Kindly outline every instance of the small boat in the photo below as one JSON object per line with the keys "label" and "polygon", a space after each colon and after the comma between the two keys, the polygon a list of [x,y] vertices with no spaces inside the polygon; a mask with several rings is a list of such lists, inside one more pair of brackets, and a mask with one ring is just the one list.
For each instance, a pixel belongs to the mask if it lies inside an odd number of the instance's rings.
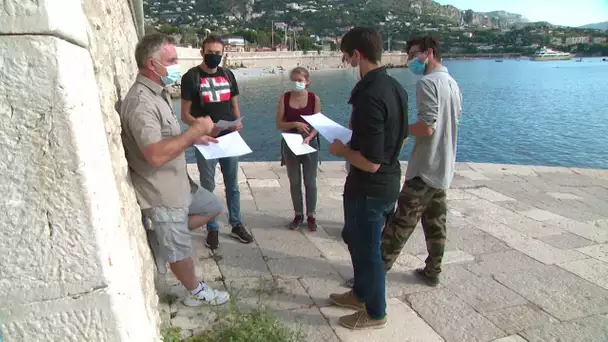
{"label": "small boat", "polygon": [[583,61],[583,57],[581,57],[577,60],[575,61],[577,62],[582,62]]}
{"label": "small boat", "polygon": [[498,59],[494,61],[496,62],[500,62],[500,63],[504,61],[502,59]]}

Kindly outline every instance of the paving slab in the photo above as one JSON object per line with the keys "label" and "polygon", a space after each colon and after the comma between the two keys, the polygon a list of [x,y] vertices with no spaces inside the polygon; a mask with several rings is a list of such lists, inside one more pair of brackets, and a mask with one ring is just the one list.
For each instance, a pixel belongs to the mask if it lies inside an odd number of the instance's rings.
{"label": "paving slab", "polygon": [[587,281],[567,271],[556,266],[550,266],[531,272],[525,271],[497,274],[493,278],[535,304],[553,316],[562,321],[575,319],[608,312],[608,290]]}
{"label": "paving slab", "polygon": [[579,248],[577,250],[582,253],[602,261],[606,263],[608,263],[608,244],[601,244],[599,245],[595,245]]}
{"label": "paving slab", "polygon": [[335,307],[327,307],[321,308],[322,313],[328,318],[332,327],[341,340],[350,342],[387,341],[435,342],[444,341],[436,332],[407,305],[397,299],[391,299],[387,301],[387,313],[388,321],[387,325],[384,329],[360,331],[352,331],[339,325],[338,320],[341,316],[353,313],[353,310],[347,310]]}
{"label": "paving slab", "polygon": [[530,342],[563,341],[590,342],[608,341],[608,316],[604,315],[595,316],[561,323],[557,323],[527,330],[521,333],[524,338]]}
{"label": "paving slab", "polygon": [[587,280],[592,283],[602,287],[608,290],[608,263],[606,263],[597,259],[590,258],[590,259],[579,260],[565,263],[559,264],[559,266]]}
{"label": "paving slab", "polygon": [[519,305],[523,305],[529,302],[512,290],[497,282],[490,277],[476,275],[470,272],[459,265],[446,266],[442,276],[442,284],[455,294],[459,298],[467,303],[477,311],[484,313],[488,311]]}
{"label": "paving slab", "polygon": [[571,233],[564,233],[562,234],[540,237],[538,239],[553,246],[557,248],[564,249],[575,249],[592,245],[595,243],[578,235]]}
{"label": "paving slab", "polygon": [[432,291],[422,292],[409,295],[407,299],[410,303],[412,308],[436,331],[447,341],[489,341],[506,336],[506,333],[498,328],[486,318],[477,312],[448,289],[438,289]]}
{"label": "paving slab", "polygon": [[503,308],[483,313],[487,318],[497,326],[509,334],[516,334],[528,329],[544,326],[560,322],[558,320],[534,305],[530,303],[530,304]]}
{"label": "paving slab", "polygon": [[[416,268],[425,266],[426,244],[421,226],[416,228],[387,277],[386,288],[389,324],[384,330],[364,331],[348,331],[337,324],[338,317],[351,311],[334,308],[327,299],[329,294],[347,292],[344,281],[353,276],[350,255],[340,236],[343,227],[342,194],[345,174],[343,162],[322,162],[318,174],[318,232],[290,231],[286,226],[294,216],[286,171],[277,161],[240,164],[241,209],[245,223],[257,241],[245,246],[230,238],[226,214],[220,216],[220,249],[214,253],[204,247],[205,229],[195,230],[192,241],[196,274],[216,288],[230,288],[239,308],[248,309],[266,307],[291,329],[304,331],[310,341],[485,341],[516,342],[527,341],[606,341],[608,305],[607,273],[608,253],[608,171],[529,166],[458,163],[452,189],[448,190],[447,245],[440,285],[432,288],[419,280],[413,273]],[[209,328],[217,310],[209,308],[185,308],[179,299],[187,293],[170,272],[156,278],[164,309],[163,318],[167,324],[183,328],[183,337],[196,335]],[[216,172],[216,194],[225,203],[223,180],[218,168]],[[188,169],[194,180],[198,180],[196,165],[189,165]]]}
{"label": "paving slab", "polygon": [[309,308],[305,308],[289,310],[275,311],[278,318],[288,327],[296,332],[300,332],[305,336],[306,341],[333,342],[340,342],[340,340],[321,312],[318,307],[311,307]]}

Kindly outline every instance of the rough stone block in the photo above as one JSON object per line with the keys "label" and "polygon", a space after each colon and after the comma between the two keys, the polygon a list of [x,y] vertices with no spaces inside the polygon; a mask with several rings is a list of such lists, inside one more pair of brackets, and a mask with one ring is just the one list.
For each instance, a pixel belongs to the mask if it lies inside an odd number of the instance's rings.
{"label": "rough stone block", "polygon": [[[0,34],[28,35],[50,35],[73,42],[82,47],[88,47],[89,41],[87,34],[87,23],[83,11],[81,1],[75,0],[5,0],[3,6],[3,10],[0,14],[0,20],[3,24],[0,28]],[[70,17],[70,21],[65,19]]]}
{"label": "rough stone block", "polygon": [[553,323],[558,323],[559,321],[545,312],[530,304],[503,308],[487,312],[484,312],[484,316],[508,334],[515,334],[527,329],[549,325]]}
{"label": "rough stone block", "polygon": [[430,342],[443,340],[432,328],[404,303],[396,299],[389,299],[387,302],[387,314],[388,322],[386,328],[379,330],[365,330],[355,331],[347,329],[339,325],[338,318],[344,315],[351,314],[353,310],[346,310],[335,307],[325,307],[320,310],[326,318],[327,317],[333,329],[341,340],[351,342],[366,341],[421,341]]}
{"label": "rough stone block", "polygon": [[608,291],[556,266],[549,266],[532,272],[522,271],[494,275],[495,279],[532,302],[553,316],[563,321],[608,312]]}
{"label": "rough stone block", "polygon": [[583,318],[572,321],[543,326],[527,330],[520,334],[528,341],[533,342],[558,341],[579,341],[583,342],[608,341],[608,316],[603,315],[589,317]]}
{"label": "rough stone block", "polygon": [[76,299],[68,298],[46,301],[23,306],[17,306],[10,309],[0,307],[0,317],[2,317],[1,334],[5,341],[40,341],[41,339],[49,341],[121,341],[120,332],[117,328],[115,319],[111,313],[111,302],[110,295],[104,290],[84,294]]}
{"label": "rough stone block", "polygon": [[271,163],[265,162],[251,162],[247,163],[241,163],[241,169],[243,170],[244,174],[248,180],[254,179],[263,180],[268,180],[272,179],[275,180],[279,178],[277,174],[274,171]]}
{"label": "rough stone block", "polygon": [[414,310],[436,331],[447,341],[474,341],[483,342],[506,336],[506,334],[447,289],[439,289],[431,291],[410,294],[407,298]]}
{"label": "rough stone block", "polygon": [[580,260],[559,264],[559,266],[575,274],[588,281],[604,288],[608,290],[608,264],[602,261],[595,259],[588,259]]}

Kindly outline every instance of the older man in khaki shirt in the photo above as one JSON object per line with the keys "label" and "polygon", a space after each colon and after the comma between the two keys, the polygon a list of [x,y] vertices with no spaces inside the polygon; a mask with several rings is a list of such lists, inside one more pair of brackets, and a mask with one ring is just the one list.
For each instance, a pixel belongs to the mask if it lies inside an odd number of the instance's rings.
{"label": "older man in khaki shirt", "polygon": [[139,76],[123,101],[121,108],[122,138],[131,177],[143,215],[152,222],[151,226],[158,238],[160,255],[170,266],[173,273],[190,293],[183,303],[188,306],[198,306],[202,304],[220,305],[228,301],[229,295],[225,292],[214,290],[196,278],[191,253],[191,239],[189,230],[199,228],[221,213],[222,205],[212,193],[194,184],[188,176],[186,165],[185,150],[194,144],[205,144],[215,140],[208,136],[213,127],[213,122],[208,118],[197,119],[183,134],[174,112],[166,86],[181,78],[174,39],[161,33],[144,36],[137,45],[135,55],[139,70]]}

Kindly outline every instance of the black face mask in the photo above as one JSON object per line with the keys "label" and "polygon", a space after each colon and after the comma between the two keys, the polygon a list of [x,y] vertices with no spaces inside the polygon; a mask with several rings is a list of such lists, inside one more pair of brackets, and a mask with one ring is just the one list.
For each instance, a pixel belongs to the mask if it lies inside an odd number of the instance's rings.
{"label": "black face mask", "polygon": [[216,68],[220,65],[222,57],[222,55],[212,54],[205,54],[204,57],[204,61],[205,65],[211,69],[215,69]]}

